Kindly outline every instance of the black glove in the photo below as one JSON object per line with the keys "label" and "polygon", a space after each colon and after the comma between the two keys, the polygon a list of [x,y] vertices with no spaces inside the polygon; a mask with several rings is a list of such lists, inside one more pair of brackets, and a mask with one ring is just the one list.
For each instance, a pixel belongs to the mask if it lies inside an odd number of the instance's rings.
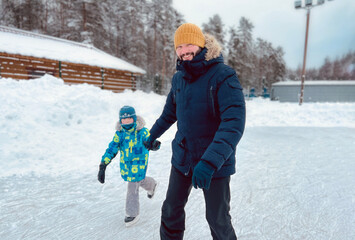
{"label": "black glove", "polygon": [[157,140],[152,141],[152,140],[149,136],[148,140],[143,142],[143,145],[149,150],[156,151],[160,149],[161,142]]}
{"label": "black glove", "polygon": [[154,151],[156,151],[160,149],[161,142],[157,140],[155,140],[152,144],[151,150]]}
{"label": "black glove", "polygon": [[103,163],[102,162],[99,166],[98,179],[99,182],[103,184],[105,181],[105,174],[106,166],[108,166]]}

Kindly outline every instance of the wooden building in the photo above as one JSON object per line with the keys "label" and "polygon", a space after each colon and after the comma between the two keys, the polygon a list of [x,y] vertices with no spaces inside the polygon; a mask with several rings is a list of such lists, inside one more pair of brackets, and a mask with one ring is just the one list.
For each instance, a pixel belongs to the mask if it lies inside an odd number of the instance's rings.
{"label": "wooden building", "polygon": [[66,84],[76,84],[85,83],[94,85],[104,89],[120,92],[126,89],[136,90],[137,77],[146,74],[144,70],[129,63],[106,53],[90,45],[30,32],[8,27],[0,26],[0,78],[27,79],[32,79],[40,77],[45,74],[49,74],[63,79]]}

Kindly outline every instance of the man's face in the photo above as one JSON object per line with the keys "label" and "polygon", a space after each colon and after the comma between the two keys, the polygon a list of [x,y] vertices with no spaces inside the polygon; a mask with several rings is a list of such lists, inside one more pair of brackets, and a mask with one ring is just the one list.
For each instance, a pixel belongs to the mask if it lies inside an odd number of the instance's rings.
{"label": "man's face", "polygon": [[126,124],[130,124],[134,122],[134,119],[132,118],[123,118],[125,119],[121,119],[121,124],[125,125]]}
{"label": "man's face", "polygon": [[196,45],[190,44],[180,44],[176,49],[176,53],[180,60],[187,61],[191,61],[195,55],[196,56],[199,53],[200,49],[200,47]]}

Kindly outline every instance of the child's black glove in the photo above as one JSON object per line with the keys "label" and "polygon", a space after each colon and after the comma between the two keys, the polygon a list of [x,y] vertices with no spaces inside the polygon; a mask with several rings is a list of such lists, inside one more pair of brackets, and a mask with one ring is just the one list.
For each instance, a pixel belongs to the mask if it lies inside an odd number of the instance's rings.
{"label": "child's black glove", "polygon": [[148,140],[143,142],[143,145],[149,150],[156,151],[160,149],[161,142],[157,140],[152,141],[152,140],[149,136]]}
{"label": "child's black glove", "polygon": [[105,174],[106,166],[108,166],[103,163],[101,163],[99,167],[98,177],[98,181],[103,184],[105,181]]}

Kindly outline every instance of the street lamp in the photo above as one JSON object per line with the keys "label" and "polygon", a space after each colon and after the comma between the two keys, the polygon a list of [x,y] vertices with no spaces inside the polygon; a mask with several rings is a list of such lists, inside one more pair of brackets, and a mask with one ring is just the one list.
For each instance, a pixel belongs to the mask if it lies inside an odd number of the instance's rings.
{"label": "street lamp", "polygon": [[[317,4],[313,4],[313,1],[311,0],[305,0],[305,5],[306,6],[302,7],[302,1],[300,0],[298,0],[294,2],[295,6],[295,9],[306,9],[307,11],[306,33],[305,40],[304,55],[302,72],[301,81],[301,90],[299,102],[299,105],[302,105],[303,102],[304,90],[305,73],[306,63],[307,48],[308,36],[309,24],[310,12],[311,8],[317,6],[324,4],[325,0],[317,0]],[[329,0],[327,1],[331,1],[333,0]]]}

